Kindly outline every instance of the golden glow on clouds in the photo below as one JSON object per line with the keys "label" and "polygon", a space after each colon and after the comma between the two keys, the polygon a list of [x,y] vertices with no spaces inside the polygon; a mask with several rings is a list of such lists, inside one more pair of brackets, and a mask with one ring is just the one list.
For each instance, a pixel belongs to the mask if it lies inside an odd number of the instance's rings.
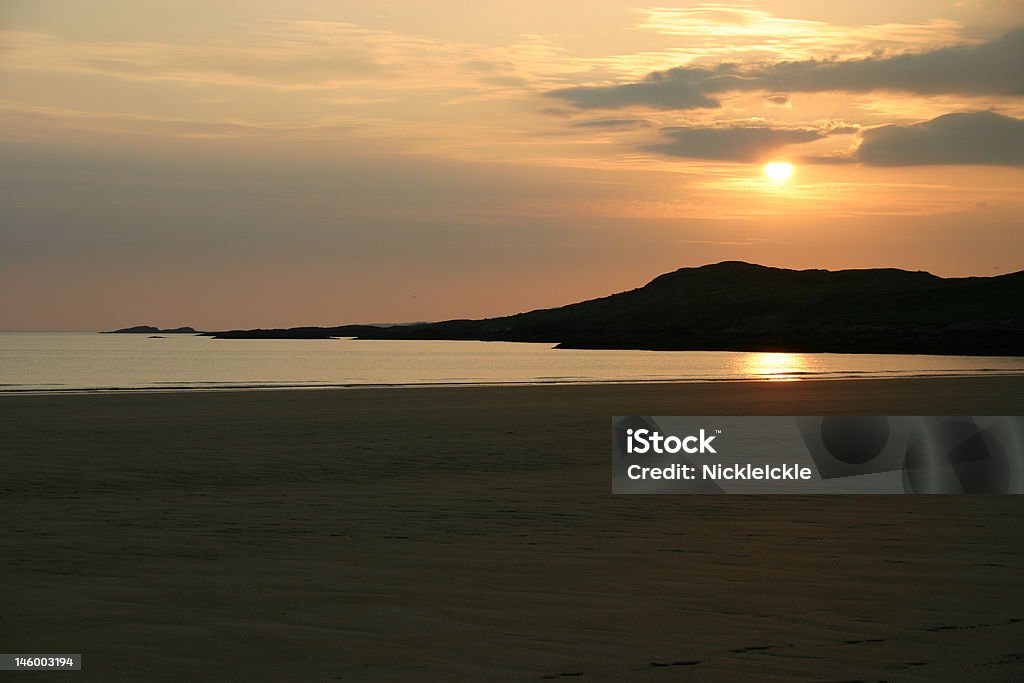
{"label": "golden glow on clouds", "polygon": [[[950,190],[905,187],[910,171],[804,164],[793,178],[793,166],[725,163],[703,158],[665,158],[649,151],[664,126],[784,128],[821,131],[821,140],[783,147],[788,159],[849,156],[865,127],[922,120],[953,111],[993,108],[1010,115],[1024,115],[1022,99],[1002,101],[950,96],[916,97],[886,93],[789,93],[785,100],[768,101],[764,92],[725,94],[719,108],[683,111],[643,110],[581,112],[542,93],[571,85],[617,83],[671,66],[765,59],[797,59],[826,55],[840,59],[982,41],[985,33],[970,30],[969,16],[955,7],[948,16],[933,16],[937,3],[904,6],[897,15],[888,3],[867,1],[858,9],[859,25],[823,6],[810,18],[793,15],[792,2],[699,3],[683,8],[647,7],[610,0],[599,3],[606,12],[582,21],[556,2],[530,5],[532,34],[482,34],[480,27],[495,25],[487,11],[458,29],[470,7],[437,0],[433,22],[399,25],[339,3],[305,3],[302,17],[282,1],[275,14],[240,10],[236,20],[218,28],[199,15],[181,19],[203,25],[208,34],[200,41],[154,29],[118,32],[115,26],[87,35],[48,30],[63,5],[38,3],[39,21],[0,31],[5,51],[0,71],[5,83],[0,108],[0,139],[58,141],[65,146],[116,143],[173,150],[182,140],[265,149],[271,157],[289,146],[316,154],[374,154],[592,171],[623,190],[611,209],[596,195],[589,206],[562,204],[563,210],[594,216],[599,208],[615,215],[715,217],[776,215],[813,210],[848,215],[888,211],[894,215],[925,215],[968,204],[980,193],[955,189],[980,171],[960,168],[943,175]],[[989,201],[1001,191],[994,189],[972,201]],[[579,22],[579,36],[563,30]]]}
{"label": "golden glow on clouds", "polygon": [[924,45],[931,47],[962,42],[963,25],[954,20],[934,19],[917,24],[886,23],[863,26],[839,26],[820,21],[775,16],[771,12],[744,4],[701,3],[689,8],[673,8],[659,7],[639,10],[643,16],[635,27],[670,35],[685,37],[690,55],[694,58],[772,55],[787,59],[801,59],[842,54],[844,58],[867,56],[878,50],[891,49],[902,51]]}
{"label": "golden glow on clouds", "polygon": [[[206,2],[195,0],[5,0],[0,15],[0,154],[9,159],[0,200],[0,289],[26,292],[4,323],[28,329],[108,328],[147,320],[153,309],[173,313],[170,324],[244,327],[488,316],[558,305],[640,285],[658,272],[734,258],[792,268],[901,266],[949,275],[987,274],[1021,269],[1024,169],[988,166],[871,167],[851,162],[866,130],[890,124],[913,124],[952,112],[987,111],[1024,119],[1024,97],[895,94],[887,91],[718,93],[713,107],[686,110],[648,106],[584,110],[547,92],[577,86],[642,85],[651,72],[676,67],[820,58],[841,60],[986,41],[1024,24],[1024,3],[999,0],[864,0],[854,3],[765,0],[653,2],[520,0],[509,6],[451,0],[372,2],[349,0]],[[784,377],[800,371],[800,355],[767,353],[748,369],[759,376]],[[704,128],[664,155],[662,128]],[[762,164],[780,157],[799,167],[787,180],[770,180]],[[117,307],[117,320],[94,317]],[[288,273],[286,286],[266,272]]]}

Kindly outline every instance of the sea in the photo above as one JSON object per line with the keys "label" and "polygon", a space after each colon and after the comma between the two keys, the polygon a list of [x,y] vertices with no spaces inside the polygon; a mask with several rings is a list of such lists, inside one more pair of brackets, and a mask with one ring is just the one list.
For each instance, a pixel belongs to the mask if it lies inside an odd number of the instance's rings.
{"label": "sea", "polygon": [[1024,374],[1024,358],[952,356],[698,351],[583,350],[557,349],[548,344],[460,341],[300,340],[219,340],[201,336],[76,333],[0,333],[0,393],[131,391],[143,392],[334,387],[340,388],[481,385],[597,384],[642,382],[785,381],[871,378]]}

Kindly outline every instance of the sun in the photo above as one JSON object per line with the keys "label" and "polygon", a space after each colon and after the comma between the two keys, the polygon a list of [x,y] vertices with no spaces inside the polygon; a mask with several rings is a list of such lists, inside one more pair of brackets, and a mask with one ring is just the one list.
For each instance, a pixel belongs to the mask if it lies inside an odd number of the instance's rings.
{"label": "sun", "polygon": [[787,180],[793,175],[794,167],[791,163],[783,161],[774,161],[766,164],[763,168],[764,174],[770,179],[777,182],[782,182]]}

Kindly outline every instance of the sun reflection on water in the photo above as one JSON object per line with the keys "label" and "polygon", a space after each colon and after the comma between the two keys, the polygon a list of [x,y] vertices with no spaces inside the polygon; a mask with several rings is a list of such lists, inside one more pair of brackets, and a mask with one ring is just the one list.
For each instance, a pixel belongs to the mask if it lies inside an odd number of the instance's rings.
{"label": "sun reflection on water", "polygon": [[802,354],[794,353],[769,352],[752,353],[745,356],[742,370],[748,375],[754,378],[776,381],[793,381],[801,379],[807,368],[806,358]]}

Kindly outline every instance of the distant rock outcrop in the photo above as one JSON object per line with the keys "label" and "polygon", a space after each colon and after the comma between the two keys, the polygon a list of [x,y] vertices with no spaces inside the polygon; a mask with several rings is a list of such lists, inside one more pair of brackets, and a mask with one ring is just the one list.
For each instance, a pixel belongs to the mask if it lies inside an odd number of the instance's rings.
{"label": "distant rock outcrop", "polygon": [[740,262],[726,262],[695,268],[684,268],[657,277],[642,288],[570,305],[483,320],[460,320],[401,326],[349,326],[207,333],[218,338],[325,338],[469,340],[553,343],[563,348],[677,350],[713,350],[982,355],[1024,355],[1024,271],[995,277],[941,278],[928,273],[888,269],[829,271],[780,269]]}
{"label": "distant rock outcrop", "polygon": [[104,332],[101,333],[118,334],[152,334],[156,333],[165,334],[198,334],[199,332],[191,327],[182,327],[165,329],[161,329],[154,326],[141,325]]}

